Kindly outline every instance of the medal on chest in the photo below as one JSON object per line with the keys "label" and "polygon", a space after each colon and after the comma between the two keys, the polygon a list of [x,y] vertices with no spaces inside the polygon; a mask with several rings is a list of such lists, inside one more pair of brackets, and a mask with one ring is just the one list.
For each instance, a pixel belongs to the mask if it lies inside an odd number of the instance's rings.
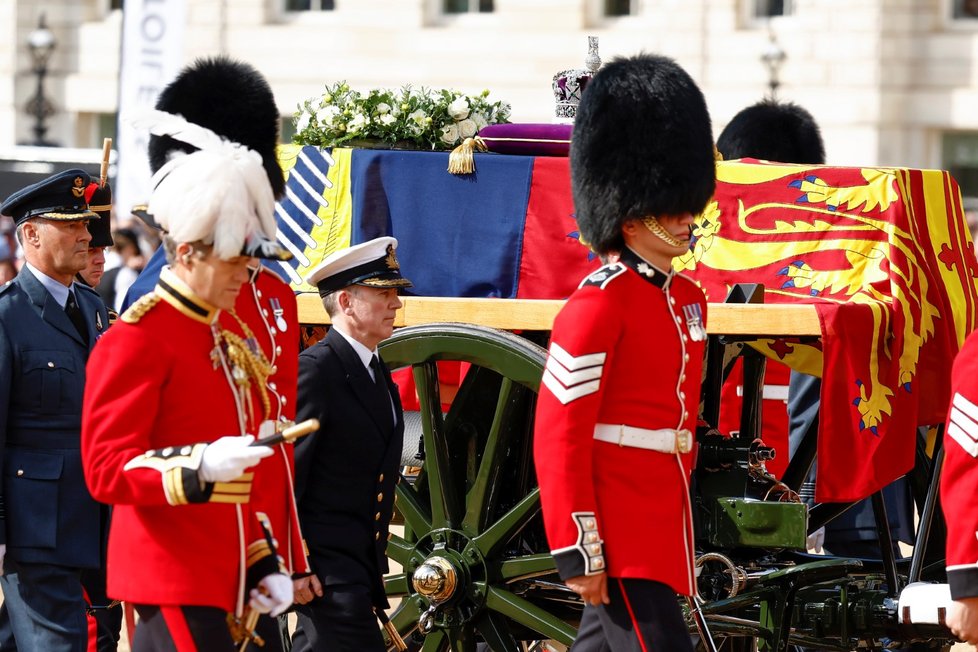
{"label": "medal on chest", "polygon": [[706,333],[702,317],[702,311],[701,306],[697,303],[682,306],[690,339],[696,342],[704,341],[706,338]]}
{"label": "medal on chest", "polygon": [[270,302],[275,320],[275,325],[279,332],[286,332],[288,324],[284,318],[284,310],[281,305],[280,301],[276,298],[271,298]]}

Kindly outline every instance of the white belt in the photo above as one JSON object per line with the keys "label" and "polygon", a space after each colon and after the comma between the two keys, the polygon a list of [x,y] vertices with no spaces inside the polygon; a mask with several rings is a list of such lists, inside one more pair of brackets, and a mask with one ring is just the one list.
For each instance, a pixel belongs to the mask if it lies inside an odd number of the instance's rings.
{"label": "white belt", "polygon": [[597,424],[594,431],[594,439],[627,447],[635,447],[665,453],[686,453],[691,450],[693,438],[691,432],[686,429],[658,429],[654,430],[634,427],[625,425]]}

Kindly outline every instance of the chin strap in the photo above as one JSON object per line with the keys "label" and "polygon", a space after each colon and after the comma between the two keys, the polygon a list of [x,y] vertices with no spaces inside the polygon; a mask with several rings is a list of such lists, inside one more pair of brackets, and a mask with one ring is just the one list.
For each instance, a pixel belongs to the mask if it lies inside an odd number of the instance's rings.
{"label": "chin strap", "polygon": [[683,243],[663,228],[655,218],[651,216],[640,218],[644,226],[654,235],[672,247],[682,247]]}

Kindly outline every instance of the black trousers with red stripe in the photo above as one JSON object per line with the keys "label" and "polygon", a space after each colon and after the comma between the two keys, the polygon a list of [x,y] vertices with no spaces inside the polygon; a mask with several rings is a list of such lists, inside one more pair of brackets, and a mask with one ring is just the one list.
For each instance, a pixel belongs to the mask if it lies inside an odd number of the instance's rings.
{"label": "black trousers with red stripe", "polygon": [[234,644],[229,631],[226,619],[227,611],[213,607],[136,605],[139,621],[136,629],[132,646],[132,652],[235,652],[237,648]]}
{"label": "black trousers with red stripe", "polygon": [[608,588],[610,604],[597,606],[586,605],[577,637],[570,652],[692,652],[693,648],[675,592],[665,584],[649,580],[612,578],[608,577]]}

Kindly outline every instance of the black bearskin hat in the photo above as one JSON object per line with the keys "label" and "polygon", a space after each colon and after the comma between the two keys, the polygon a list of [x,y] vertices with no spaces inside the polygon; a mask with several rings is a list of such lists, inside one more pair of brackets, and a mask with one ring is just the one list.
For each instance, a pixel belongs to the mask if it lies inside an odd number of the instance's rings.
{"label": "black bearskin hat", "polygon": [[[228,139],[246,146],[260,154],[276,199],[283,196],[285,185],[283,172],[277,161],[275,150],[279,139],[279,114],[271,88],[261,73],[248,64],[221,57],[199,59],[184,69],[160,94],[155,108],[173,114],[179,115],[188,121],[207,128]],[[176,151],[193,152],[196,148],[167,136],[151,136],[149,144],[150,169],[155,173],[168,161],[170,153]]]}
{"label": "black bearskin hat", "polygon": [[626,220],[648,216],[701,213],[715,190],[715,160],[711,126],[705,99],[693,80],[675,61],[661,56],[641,54],[633,57],[615,59],[597,72],[584,93],[576,116],[570,151],[570,161],[576,217],[583,239],[598,254],[621,250],[624,245],[620,227]]}
{"label": "black bearskin hat", "polygon": [[785,163],[808,164],[825,164],[824,146],[818,125],[807,110],[792,103],[780,103],[772,99],[766,99],[740,111],[723,130],[717,142],[717,148],[726,161],[748,157]]}

